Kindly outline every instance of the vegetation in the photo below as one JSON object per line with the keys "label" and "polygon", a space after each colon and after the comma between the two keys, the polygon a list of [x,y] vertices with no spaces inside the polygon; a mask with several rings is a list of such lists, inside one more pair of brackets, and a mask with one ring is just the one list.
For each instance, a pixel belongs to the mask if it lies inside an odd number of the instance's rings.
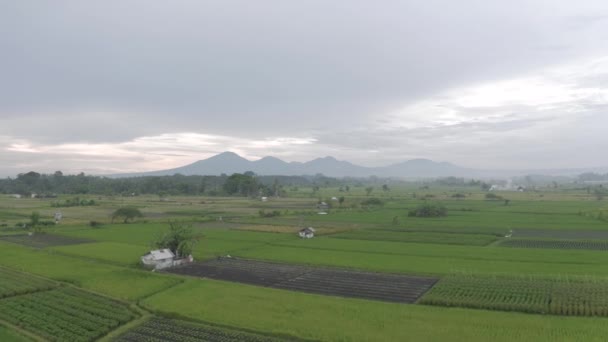
{"label": "vegetation", "polygon": [[275,337],[260,335],[254,333],[222,328],[206,324],[198,324],[181,320],[154,317],[136,328],[119,337],[116,341],[135,341],[155,339],[172,342],[179,342],[183,341],[196,342],[214,341],[221,342],[261,342],[286,341],[286,339]]}
{"label": "vegetation", "polygon": [[424,203],[413,209],[408,212],[408,216],[413,217],[427,217],[425,218],[434,217],[443,217],[447,216],[448,211],[446,207],[440,204]]}
{"label": "vegetation", "polygon": [[72,288],[59,288],[53,290],[35,293],[0,300],[0,318],[12,324],[18,325],[29,331],[52,341],[91,341],[102,336],[119,325],[127,322],[134,318],[135,314],[129,310],[127,305],[116,302]]}
{"label": "vegetation", "polygon": [[66,199],[65,201],[61,202],[57,201],[51,202],[51,206],[54,207],[67,207],[88,206],[93,206],[97,204],[94,199],[81,199],[78,197],[74,197],[76,198]]}
{"label": "vegetation", "polygon": [[496,241],[497,237],[493,235],[485,234],[462,234],[452,233],[430,232],[419,232],[399,231],[372,229],[356,230],[330,235],[330,237],[335,238],[360,240],[381,241],[393,241],[419,243],[443,244],[466,245],[484,246]]}
{"label": "vegetation", "polygon": [[585,277],[581,278],[573,277],[502,276],[470,274],[455,274],[443,278],[419,301],[424,304],[467,307],[492,310],[519,311],[530,313],[588,316],[608,316],[608,281]]}
{"label": "vegetation", "polygon": [[[127,326],[107,324],[106,318],[90,312],[71,319],[68,327],[64,316],[79,306],[71,299],[54,304],[62,291],[71,290],[90,295],[85,289],[129,302],[123,303],[103,297],[103,304],[96,307],[111,311],[113,306],[150,310],[157,317],[181,317],[175,320],[155,319],[166,339],[172,334],[196,331],[196,335],[217,331],[217,336],[245,334],[267,338],[304,339],[326,341],[403,340],[498,341],[531,340],[537,341],[604,340],[608,333],[606,293],[608,274],[606,202],[597,200],[594,191],[599,185],[569,184],[561,179],[557,187],[549,181],[546,186],[528,185],[526,191],[490,192],[513,200],[507,205],[487,199],[481,182],[458,179],[403,183],[369,179],[292,178],[251,176],[259,186],[251,195],[237,192],[229,196],[222,184],[231,176],[203,177],[156,177],[107,181],[126,196],[116,197],[106,194],[92,206],[65,207],[62,224],[46,228],[47,233],[28,235],[21,222],[29,223],[33,212],[40,213],[39,225],[54,213],[50,203],[74,199],[75,195],[58,192],[57,198],[0,197],[0,312],[23,321],[0,329],[0,341],[18,325],[42,339],[58,339],[59,327],[71,334],[85,326],[88,341],[113,330],[112,338],[142,333],[131,319]],[[176,236],[202,238],[187,251],[201,261],[229,255],[237,260],[251,259],[300,265],[326,276],[323,266],[373,271],[379,278],[392,276],[378,272],[441,279],[417,304],[409,305],[295,292],[296,283],[282,290],[207,279],[194,279],[163,272],[147,272],[136,266],[140,257],[150,249],[155,236],[173,246],[180,246]],[[450,216],[427,219],[405,215],[411,209],[420,207],[422,198],[432,198],[432,205],[443,206]],[[145,209],[146,219],[127,224],[111,224],[108,215],[124,207]],[[69,185],[72,181],[92,180],[86,185],[92,194],[104,178],[59,175],[48,183]],[[30,189],[44,185],[48,176],[29,174],[0,184],[22,184]],[[314,227],[318,233],[314,239],[300,239],[296,233],[300,227]],[[315,208],[320,199],[334,205],[330,213],[320,216]],[[144,323],[141,327],[158,338],[161,330]],[[331,283],[318,291],[344,285],[326,277],[318,278]],[[265,203],[256,198],[267,190],[275,197]],[[185,231],[173,228],[166,222],[177,220]],[[104,222],[103,228],[91,229],[90,222]],[[372,186],[378,190],[367,196],[366,188]],[[147,196],[140,189],[158,189]],[[342,205],[333,199],[346,196]],[[348,279],[357,284],[358,275]]]}
{"label": "vegetation", "polygon": [[119,218],[123,220],[123,223],[127,223],[131,220],[138,218],[143,217],[143,215],[140,210],[134,207],[124,207],[116,210],[112,215],[112,222],[113,224],[114,220]]}
{"label": "vegetation", "polygon": [[193,249],[198,240],[198,238],[191,229],[191,227],[176,221],[171,221],[169,224],[169,230],[158,238],[153,244],[156,248],[163,249],[169,249],[178,257],[186,257],[192,254]]}
{"label": "vegetation", "polygon": [[56,286],[56,283],[40,278],[31,276],[23,273],[4,268],[0,268],[0,298],[9,297],[44,290],[50,289]]}

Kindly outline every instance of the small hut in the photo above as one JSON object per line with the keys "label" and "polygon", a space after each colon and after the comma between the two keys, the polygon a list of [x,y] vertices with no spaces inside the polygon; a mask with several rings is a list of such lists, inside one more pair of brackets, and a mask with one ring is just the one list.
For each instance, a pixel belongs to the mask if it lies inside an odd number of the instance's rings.
{"label": "small hut", "polygon": [[298,233],[298,235],[302,238],[308,238],[306,239],[312,238],[314,237],[315,229],[311,227],[306,227],[308,228],[301,229]]}
{"label": "small hut", "polygon": [[173,266],[173,264],[175,257],[174,253],[169,249],[161,249],[159,250],[154,250],[142,256],[141,260],[144,266],[150,267],[156,270],[167,268]]}

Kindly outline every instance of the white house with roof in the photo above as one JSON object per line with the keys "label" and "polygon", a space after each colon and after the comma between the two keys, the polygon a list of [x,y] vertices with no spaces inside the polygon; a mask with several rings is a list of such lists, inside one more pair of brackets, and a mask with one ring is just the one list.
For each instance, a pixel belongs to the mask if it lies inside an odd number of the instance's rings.
{"label": "white house with roof", "polygon": [[177,258],[175,254],[169,249],[160,249],[151,251],[141,257],[141,261],[144,266],[151,268],[155,270],[159,270],[188,263],[193,262],[192,254],[185,258]]}
{"label": "white house with roof", "polygon": [[298,233],[298,235],[302,238],[312,238],[314,237],[315,229],[311,227],[306,227],[308,228],[301,229]]}

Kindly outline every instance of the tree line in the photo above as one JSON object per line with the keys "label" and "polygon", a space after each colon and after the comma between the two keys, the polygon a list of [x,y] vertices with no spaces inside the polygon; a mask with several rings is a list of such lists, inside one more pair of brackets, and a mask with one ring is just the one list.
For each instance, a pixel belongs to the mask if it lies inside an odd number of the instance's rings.
{"label": "tree line", "polygon": [[313,176],[262,176],[256,175],[252,172],[238,173],[231,175],[224,174],[217,176],[186,176],[178,174],[170,176],[152,176],[121,178],[116,178],[86,175],[82,173],[75,175],[65,175],[60,171],[50,174],[43,174],[32,171],[27,173],[20,174],[15,178],[0,179],[0,193],[7,194],[19,194],[25,196],[35,194],[40,197],[53,197],[57,194],[68,194],[125,195],[154,194],[162,197],[170,195],[204,195],[211,196],[230,195],[253,196],[284,196],[288,189],[299,187],[347,187],[351,185],[359,185],[371,181],[367,179],[355,179],[349,178],[339,179],[318,174]]}

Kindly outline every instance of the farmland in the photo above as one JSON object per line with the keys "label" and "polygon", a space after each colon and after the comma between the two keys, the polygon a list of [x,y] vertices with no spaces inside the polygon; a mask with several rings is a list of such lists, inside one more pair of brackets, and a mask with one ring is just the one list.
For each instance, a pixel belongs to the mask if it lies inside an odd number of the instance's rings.
{"label": "farmland", "polygon": [[601,280],[592,278],[564,277],[510,276],[495,276],[467,274],[454,274],[442,278],[440,282],[422,299],[421,304],[465,307],[492,310],[517,311],[530,313],[581,316],[608,316],[608,280]]}
{"label": "farmland", "polygon": [[489,234],[467,234],[435,232],[424,232],[402,231],[374,229],[369,229],[365,230],[358,230],[330,235],[334,238],[360,240],[383,241],[393,241],[417,243],[446,244],[483,246],[487,245],[497,240],[496,236]]}
{"label": "farmland", "polygon": [[[341,205],[334,202],[327,215],[318,215],[314,207],[318,199],[336,196],[338,189],[321,187],[313,197],[311,189],[301,188],[288,192],[288,196],[262,202],[255,198],[180,196],[159,200],[158,196],[95,197],[95,206],[61,208],[65,219],[58,225],[45,227],[42,234],[30,234],[21,226],[34,209],[49,218],[55,210],[49,200],[0,198],[0,298],[0,336],[17,340],[34,336],[49,340],[110,340],[125,341],[158,340],[291,340],[340,341],[400,340],[503,341],[602,341],[607,334],[608,280],[607,222],[586,213],[602,210],[606,203],[592,199],[582,190],[548,190],[540,192],[506,194],[512,201],[508,204],[485,200],[482,191],[467,190],[465,198],[455,199],[450,195],[463,189],[441,188],[427,189],[392,187],[391,192],[375,193],[385,204],[380,207],[364,207],[359,204],[367,197],[362,188],[353,187]],[[149,272],[138,265],[139,257],[151,249],[152,241],[167,230],[169,219],[188,224],[199,241],[192,250],[196,263],[166,272]],[[439,218],[407,217],[407,212],[427,197],[448,207],[448,216]],[[111,223],[110,215],[114,209],[126,205],[140,207],[145,216],[130,224]],[[310,225],[319,233],[312,239],[299,239],[295,232]],[[276,218],[259,215],[260,210],[281,212]]]}
{"label": "farmland", "polygon": [[274,342],[287,341],[287,339],[262,335],[241,331],[222,328],[216,326],[206,325],[172,319],[168,320],[160,318],[152,318],[143,324],[113,340],[117,342],[163,341],[174,342],[240,342]]}
{"label": "farmland", "polygon": [[248,260],[236,260],[231,257],[202,263],[188,265],[169,270],[173,273],[181,274],[267,286],[284,289],[338,296],[361,298],[409,303],[413,303],[438,280],[434,278],[428,278],[366,272],[332,268],[322,268],[272,263]]}
{"label": "farmland", "polygon": [[126,305],[117,303],[107,299],[70,288],[59,288],[51,290],[38,292],[30,294],[11,297],[0,300],[0,319],[19,326],[51,341],[90,341],[102,336],[119,325],[125,323],[134,318],[134,313],[130,311]]}
{"label": "farmland", "polygon": [[608,251],[608,240],[566,240],[544,239],[511,239],[500,242],[499,246],[504,247],[527,248],[538,248],[561,249],[572,249],[589,250]]}
{"label": "farmland", "polygon": [[4,268],[0,268],[0,298],[8,297],[37,291],[50,289],[56,286],[55,283],[41,278],[33,277],[23,273]]}

